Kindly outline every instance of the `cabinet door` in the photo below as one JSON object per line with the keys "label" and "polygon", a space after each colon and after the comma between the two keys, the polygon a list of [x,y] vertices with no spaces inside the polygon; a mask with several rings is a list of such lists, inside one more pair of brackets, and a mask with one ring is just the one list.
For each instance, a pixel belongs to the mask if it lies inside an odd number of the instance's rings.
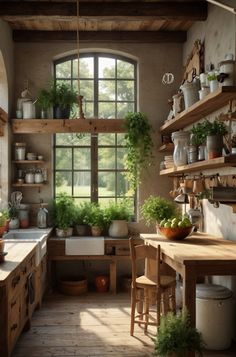
{"label": "cabinet door", "polygon": [[20,333],[21,329],[21,296],[22,295],[18,294],[9,301],[9,307],[8,305],[9,311],[9,324],[8,322],[9,330],[9,337],[10,349],[12,350],[13,347]]}

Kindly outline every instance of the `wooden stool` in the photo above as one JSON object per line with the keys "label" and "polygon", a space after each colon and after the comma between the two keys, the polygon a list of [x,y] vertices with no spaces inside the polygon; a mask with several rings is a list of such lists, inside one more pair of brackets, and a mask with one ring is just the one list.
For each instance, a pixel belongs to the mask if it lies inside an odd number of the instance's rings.
{"label": "wooden stool", "polygon": [[[167,275],[161,275],[160,268],[161,259],[160,258],[160,245],[156,248],[148,245],[135,245],[134,239],[130,238],[129,240],[132,264],[132,273],[131,296],[131,314],[130,335],[133,336],[134,330],[134,324],[138,323],[139,325],[144,324],[144,331],[146,334],[148,325],[154,325],[159,326],[161,313],[166,313],[171,310],[175,312],[175,293],[176,281],[175,277]],[[146,270],[144,275],[140,276],[137,275],[137,263],[141,260],[145,261],[149,259],[156,261],[156,273],[151,277]],[[155,303],[156,309],[155,321],[150,321],[151,314],[150,305]]]}

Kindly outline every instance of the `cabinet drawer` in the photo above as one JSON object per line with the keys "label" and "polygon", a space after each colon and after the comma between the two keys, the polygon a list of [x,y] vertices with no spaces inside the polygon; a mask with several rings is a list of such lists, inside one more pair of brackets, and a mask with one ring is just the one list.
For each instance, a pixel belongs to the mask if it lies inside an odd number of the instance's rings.
{"label": "cabinet drawer", "polygon": [[22,286],[23,280],[21,269],[20,267],[19,269],[17,269],[8,281],[8,286],[9,296],[10,300],[19,292]]}
{"label": "cabinet drawer", "polygon": [[130,254],[130,250],[128,245],[117,245],[115,251],[116,255],[121,256],[129,256]]}

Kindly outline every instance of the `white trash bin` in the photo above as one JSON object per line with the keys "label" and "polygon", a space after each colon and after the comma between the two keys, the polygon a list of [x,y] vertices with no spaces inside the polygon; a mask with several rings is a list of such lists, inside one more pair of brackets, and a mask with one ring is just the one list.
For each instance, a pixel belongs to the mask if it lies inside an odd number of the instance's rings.
{"label": "white trash bin", "polygon": [[234,310],[234,301],[232,297],[232,291],[225,287],[219,285],[207,284],[197,284],[196,291],[196,327],[201,333],[207,349],[218,350],[223,350],[230,347],[233,336]]}

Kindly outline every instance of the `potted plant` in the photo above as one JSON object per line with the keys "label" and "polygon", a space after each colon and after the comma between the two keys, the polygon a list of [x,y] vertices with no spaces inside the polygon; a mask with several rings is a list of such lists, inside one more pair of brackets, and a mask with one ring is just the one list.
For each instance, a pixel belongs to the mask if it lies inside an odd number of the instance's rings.
{"label": "potted plant", "polygon": [[161,222],[164,219],[168,219],[173,217],[177,214],[177,210],[176,207],[173,202],[170,201],[162,197],[158,196],[153,196],[151,195],[146,199],[141,207],[141,212],[148,225],[154,222],[157,224]]}
{"label": "potted plant", "polygon": [[206,139],[206,131],[205,122],[199,122],[190,129],[191,134],[190,138],[190,142],[193,146],[197,147],[198,154],[197,157],[199,161],[203,160],[205,159]]}
{"label": "potted plant", "polygon": [[78,96],[77,92],[73,90],[69,84],[66,84],[62,82],[63,83],[57,83],[53,85],[52,85],[50,93],[52,104],[54,107],[54,117],[58,119],[67,119],[69,118],[71,109],[73,104],[77,103],[78,97]]}
{"label": "potted plant", "polygon": [[68,237],[72,235],[73,230],[72,226],[73,226],[75,211],[75,205],[72,197],[69,196],[65,193],[60,193],[53,203],[53,222],[56,228],[56,235],[59,237]]}
{"label": "potted plant", "polygon": [[17,207],[9,203],[8,215],[9,219],[9,229],[18,229],[20,225],[20,223],[18,215],[19,212]]}
{"label": "potted plant", "polygon": [[85,236],[87,233],[88,229],[88,225],[86,222],[86,217],[89,215],[90,211],[91,204],[87,202],[84,202],[79,205],[75,207],[75,210],[74,223],[76,231],[79,236]]}
{"label": "potted plant", "polygon": [[47,111],[50,107],[52,104],[52,100],[50,91],[46,89],[41,89],[39,92],[37,100],[37,102],[41,110],[41,119],[46,119],[47,117]]}
{"label": "potted plant", "polygon": [[161,357],[188,357],[188,352],[192,351],[196,352],[198,356],[203,356],[204,345],[201,334],[197,329],[191,326],[189,316],[186,309],[183,309],[182,311],[176,314],[170,312],[165,315],[161,315],[160,325],[157,332],[156,338],[154,339],[155,349],[154,355]]}
{"label": "potted plant", "polygon": [[138,112],[129,112],[125,117],[124,124],[126,129],[125,140],[125,144],[127,148],[127,154],[125,158],[125,167],[127,170],[127,178],[130,184],[132,190],[136,190],[140,182],[141,170],[151,164],[153,143],[152,141],[151,134],[152,128],[148,121],[147,117],[144,113]]}
{"label": "potted plant", "polygon": [[125,201],[120,201],[122,202],[116,203],[110,202],[107,208],[104,209],[104,217],[109,227],[108,233],[109,232],[110,237],[118,238],[119,237],[127,237],[128,233],[128,228],[127,221],[130,219],[131,215],[128,205],[129,204]]}
{"label": "potted plant", "polygon": [[101,235],[104,228],[105,228],[106,224],[103,213],[102,209],[100,208],[98,204],[94,203],[90,203],[90,208],[88,213],[85,218],[85,223],[89,225],[91,228],[91,232],[93,236],[99,236]]}
{"label": "potted plant", "polygon": [[224,122],[220,121],[217,117],[213,122],[208,121],[210,120],[205,120],[206,141],[206,145],[207,149],[208,159],[211,159],[222,156],[223,142],[223,136],[227,134],[228,132],[227,128]]}
{"label": "potted plant", "polygon": [[217,72],[209,72],[207,78],[209,82],[210,87],[210,91],[211,93],[218,89],[219,85],[218,84],[217,76]]}

